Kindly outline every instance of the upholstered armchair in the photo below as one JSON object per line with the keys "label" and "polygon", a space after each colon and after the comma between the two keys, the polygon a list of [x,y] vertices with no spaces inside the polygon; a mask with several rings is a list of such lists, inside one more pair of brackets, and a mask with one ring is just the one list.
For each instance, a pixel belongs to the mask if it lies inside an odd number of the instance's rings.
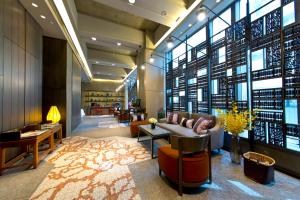
{"label": "upholstered armchair", "polygon": [[138,121],[133,121],[132,116],[131,118],[130,127],[131,137],[137,137],[139,132],[139,125],[145,125],[150,124],[147,118],[147,113],[141,113],[144,114],[144,120]]}
{"label": "upholstered armchair", "polygon": [[158,155],[159,173],[160,177],[162,172],[172,181],[178,184],[178,191],[179,195],[182,195],[182,190],[183,186],[188,187],[197,187],[208,182],[210,184],[212,180],[211,165],[211,152],[210,154],[211,136],[209,135],[205,135],[201,137],[187,137],[172,135],[171,138],[171,145],[163,146],[158,149]]}
{"label": "upholstered armchair", "polygon": [[122,110],[118,115],[118,122],[120,123],[124,122],[128,122],[129,124],[130,120],[130,114],[128,110]]}

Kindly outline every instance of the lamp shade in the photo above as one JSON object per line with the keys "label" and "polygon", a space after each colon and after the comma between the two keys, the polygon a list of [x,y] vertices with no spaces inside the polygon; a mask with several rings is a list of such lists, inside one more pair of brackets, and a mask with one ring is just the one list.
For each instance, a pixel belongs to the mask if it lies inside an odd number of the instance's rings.
{"label": "lamp shade", "polygon": [[51,106],[51,107],[47,115],[47,121],[50,121],[51,119],[52,123],[56,123],[60,121],[61,117],[61,116],[57,107],[58,106]]}

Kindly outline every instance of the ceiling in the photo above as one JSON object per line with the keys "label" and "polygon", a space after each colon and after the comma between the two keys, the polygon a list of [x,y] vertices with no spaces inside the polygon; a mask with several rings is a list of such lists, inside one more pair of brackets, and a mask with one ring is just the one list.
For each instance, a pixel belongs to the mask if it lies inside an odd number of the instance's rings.
{"label": "ceiling", "polygon": [[[136,0],[135,4],[129,4],[127,0],[68,0],[63,2],[67,9],[73,25],[81,42],[86,50],[86,57],[94,77],[104,79],[119,80],[125,77],[136,65],[136,60],[137,51],[145,45],[145,32],[152,34],[154,39],[153,43],[156,43],[160,38],[179,19],[196,0]],[[19,0],[28,11],[42,27],[45,35],[57,38],[65,39],[64,36],[46,4],[45,1],[53,1],[51,0]],[[187,35],[189,35],[201,27],[205,22],[199,23],[195,16],[195,10],[188,17],[184,19],[171,34],[182,39]],[[218,12],[234,0],[224,0],[217,4],[215,0],[202,0],[207,6]],[[164,42],[155,51],[166,51]],[[32,1],[40,6],[36,8],[31,5]],[[46,16],[46,20],[40,17],[41,14]],[[82,75],[84,80],[88,80],[86,76]],[[190,28],[188,24],[194,24]],[[210,12],[208,16],[213,17]],[[92,40],[93,36],[97,40]]]}
{"label": "ceiling", "polygon": [[100,18],[119,24],[141,30],[147,30],[154,31],[158,28],[159,24],[155,22],[146,19],[118,9],[99,3],[93,0],[75,0],[75,4],[78,12],[82,13],[93,17]]}
{"label": "ceiling", "polygon": [[[61,39],[65,39],[65,38],[59,26],[56,22],[49,9],[47,5],[46,4],[45,0],[32,0],[34,1],[26,0],[20,0],[21,3],[28,12],[32,15],[35,20],[39,23],[43,30],[43,35],[47,36]],[[32,6],[32,2],[33,2],[38,5],[38,7],[34,7]],[[46,17],[45,19],[41,18],[41,14],[42,15]]]}
{"label": "ceiling", "polygon": [[[116,77],[124,77],[124,74],[120,74],[120,67],[131,69],[135,67],[137,50],[144,46],[145,42],[145,31],[149,32],[154,35],[156,31],[165,32],[177,19],[195,0],[136,0],[135,4],[129,4],[127,0],[74,0],[75,5],[78,13],[78,31],[82,40],[87,44],[88,52],[88,61],[92,68],[92,72],[95,77],[99,77],[111,79],[116,79]],[[104,72],[104,67],[110,69],[109,73]],[[97,40],[91,40],[93,36]],[[128,74],[131,70],[125,70]],[[116,43],[121,43],[120,47]],[[103,73],[101,74],[102,69]]]}

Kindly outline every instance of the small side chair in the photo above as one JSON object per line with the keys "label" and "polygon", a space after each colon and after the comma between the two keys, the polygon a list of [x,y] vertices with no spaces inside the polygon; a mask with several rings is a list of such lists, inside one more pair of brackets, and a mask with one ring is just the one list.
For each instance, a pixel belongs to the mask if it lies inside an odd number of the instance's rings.
{"label": "small side chair", "polygon": [[197,187],[203,184],[212,182],[211,157],[211,136],[208,134],[197,137],[186,137],[174,135],[171,136],[171,145],[163,146],[158,149],[158,155],[159,173],[160,177],[162,172],[172,181],[178,184],[178,194],[182,197],[182,187]]}

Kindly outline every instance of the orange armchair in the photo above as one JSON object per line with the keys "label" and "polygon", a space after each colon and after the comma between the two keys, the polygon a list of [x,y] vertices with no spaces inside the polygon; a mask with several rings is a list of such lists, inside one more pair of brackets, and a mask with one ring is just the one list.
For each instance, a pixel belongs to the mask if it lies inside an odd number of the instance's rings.
{"label": "orange armchair", "polygon": [[210,139],[210,135],[206,135],[201,137],[193,137],[195,138],[177,136],[173,135],[175,136],[171,136],[171,145],[163,146],[158,149],[159,176],[162,172],[172,181],[178,184],[178,191],[179,195],[182,195],[182,187],[196,187],[201,185],[207,182],[211,183],[212,179],[211,168]]}
{"label": "orange armchair", "polygon": [[130,123],[130,127],[131,137],[136,137],[138,136],[139,128],[138,126],[140,125],[144,125],[151,124],[147,121],[149,120],[144,120],[140,121],[133,121]]}

